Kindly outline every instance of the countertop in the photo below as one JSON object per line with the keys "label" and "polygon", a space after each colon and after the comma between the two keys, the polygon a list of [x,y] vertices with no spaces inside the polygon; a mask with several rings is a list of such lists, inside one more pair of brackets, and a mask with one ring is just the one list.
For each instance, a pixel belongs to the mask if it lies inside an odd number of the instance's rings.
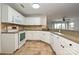
{"label": "countertop", "polygon": [[[46,32],[50,32],[60,36],[68,39],[69,40],[70,40],[79,44],[79,33],[78,31],[76,35],[75,32],[71,32],[69,33],[65,31],[66,32],[60,32],[60,35],[58,32],[52,31],[51,32],[50,30]],[[15,32],[0,32],[3,33],[11,34],[15,34],[21,31],[17,31]],[[25,30],[20,30],[23,31],[27,31]],[[40,31],[42,31],[41,29]],[[36,29],[36,31],[37,31],[37,30]]]}
{"label": "countertop", "polygon": [[76,34],[72,35],[67,33],[61,32],[63,33],[55,32],[51,32],[53,33],[60,36],[72,41],[78,43],[79,45],[79,35],[74,35]]}
{"label": "countertop", "polygon": [[22,31],[26,31],[24,30],[19,30],[21,31],[9,32],[1,32],[1,34],[5,34],[3,33],[10,34],[15,34],[21,32]]}

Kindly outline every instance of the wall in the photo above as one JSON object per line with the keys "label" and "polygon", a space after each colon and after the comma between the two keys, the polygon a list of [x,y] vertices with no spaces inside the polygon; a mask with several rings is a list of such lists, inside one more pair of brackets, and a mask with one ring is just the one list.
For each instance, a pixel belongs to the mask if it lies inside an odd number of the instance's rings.
{"label": "wall", "polygon": [[1,51],[1,3],[0,5],[0,53]]}
{"label": "wall", "polygon": [[73,17],[75,18],[70,18],[70,23],[73,23],[74,26],[73,26],[72,30],[79,31],[79,17]]}

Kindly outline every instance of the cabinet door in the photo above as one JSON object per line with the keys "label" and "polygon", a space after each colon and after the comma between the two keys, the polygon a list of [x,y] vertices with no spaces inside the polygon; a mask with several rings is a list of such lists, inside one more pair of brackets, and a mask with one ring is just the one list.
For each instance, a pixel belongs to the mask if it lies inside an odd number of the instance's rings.
{"label": "cabinet door", "polygon": [[79,51],[75,50],[71,48],[67,47],[66,49],[65,47],[64,54],[65,55],[79,55]]}
{"label": "cabinet door", "polygon": [[40,17],[34,17],[33,20],[34,18],[33,25],[40,25]]}
{"label": "cabinet door", "polygon": [[54,38],[55,38],[53,33],[50,33],[49,40],[50,40],[50,44],[53,45],[54,43]]}
{"label": "cabinet door", "polygon": [[18,41],[19,42],[18,34],[19,33],[15,34],[15,52],[19,47],[18,43],[19,45]]}
{"label": "cabinet door", "polygon": [[14,19],[13,12],[14,14],[13,8],[12,8],[9,6],[5,4],[2,4],[2,22],[14,23]]}
{"label": "cabinet door", "polygon": [[71,50],[69,51],[73,53],[72,54],[76,55],[77,53],[79,56],[79,44],[78,44],[67,39],[65,39],[65,43],[64,44],[66,45],[66,49],[70,48],[69,49]]}
{"label": "cabinet door", "polygon": [[40,32],[38,31],[26,31],[26,38],[32,40],[42,40],[40,39],[41,35],[40,37]]}
{"label": "cabinet door", "polygon": [[7,10],[8,14],[8,22],[13,23],[14,23],[14,14],[13,16],[14,11],[9,5],[8,8],[8,12]]}
{"label": "cabinet door", "polygon": [[2,21],[0,22],[8,22],[8,9],[7,5],[3,4],[2,5]]}
{"label": "cabinet door", "polygon": [[19,13],[18,14],[18,18],[19,24],[24,24],[24,16]]}
{"label": "cabinet door", "polygon": [[53,33],[53,38],[51,42],[53,44],[51,45],[54,50],[55,51],[57,55],[63,55],[64,54],[64,50],[63,46],[61,42],[61,38],[57,35],[54,35]]}
{"label": "cabinet door", "polygon": [[26,21],[25,19],[26,23],[26,25],[30,25],[30,18],[28,17],[26,17]]}
{"label": "cabinet door", "polygon": [[40,25],[40,17],[27,17],[26,20],[26,24],[29,25]]}
{"label": "cabinet door", "polygon": [[[16,46],[16,48],[15,48],[15,42],[17,43],[16,45],[18,45],[18,41],[17,42],[15,41],[16,39],[15,39],[15,34],[2,34],[2,40],[1,41],[2,43],[1,44],[2,46],[1,45],[2,53],[13,53],[17,49],[17,46]],[[6,38],[8,38],[6,39]],[[17,39],[18,40],[18,39]]]}
{"label": "cabinet door", "polygon": [[44,41],[45,41],[46,38],[44,37],[46,37],[44,32],[42,30],[41,35],[41,40]]}
{"label": "cabinet door", "polygon": [[20,24],[21,23],[19,13],[18,12],[14,10],[14,15],[13,13],[14,17],[14,21],[16,24]]}
{"label": "cabinet door", "polygon": [[26,39],[28,40],[32,40],[32,35],[31,31],[26,31]]}
{"label": "cabinet door", "polygon": [[41,38],[42,41],[49,43],[48,37],[48,33],[44,31],[42,31]]}
{"label": "cabinet door", "polygon": [[79,44],[76,43],[69,40],[62,37],[60,37],[61,39],[61,43],[64,47],[64,54],[67,55],[76,55],[77,54],[78,56],[79,52]]}
{"label": "cabinet door", "polygon": [[25,25],[25,18],[22,14],[21,20],[23,25]]}

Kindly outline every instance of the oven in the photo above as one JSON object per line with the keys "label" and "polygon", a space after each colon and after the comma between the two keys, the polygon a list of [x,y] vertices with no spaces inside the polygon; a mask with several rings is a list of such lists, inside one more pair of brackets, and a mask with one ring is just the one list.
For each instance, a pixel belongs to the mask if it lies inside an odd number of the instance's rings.
{"label": "oven", "polygon": [[18,39],[19,43],[19,49],[25,42],[25,31],[20,31],[19,34],[19,41]]}

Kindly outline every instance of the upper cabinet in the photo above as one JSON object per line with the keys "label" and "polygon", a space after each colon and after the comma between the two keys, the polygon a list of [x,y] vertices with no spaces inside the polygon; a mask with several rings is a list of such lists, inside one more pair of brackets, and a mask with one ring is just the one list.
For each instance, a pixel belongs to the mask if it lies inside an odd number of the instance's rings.
{"label": "upper cabinet", "polygon": [[24,23],[25,17],[16,11],[15,10],[13,14],[14,16],[14,22],[18,24],[24,25]]}
{"label": "upper cabinet", "polygon": [[14,20],[13,17],[14,19],[13,13],[13,9],[10,7],[6,5],[3,5],[2,3],[2,22],[9,22],[13,23],[14,21]]}
{"label": "upper cabinet", "polygon": [[47,25],[47,17],[45,16],[41,16],[41,24],[43,25]]}
{"label": "upper cabinet", "polygon": [[41,20],[40,17],[26,17],[26,25],[41,25],[40,20]]}
{"label": "upper cabinet", "polygon": [[20,24],[22,24],[23,26],[24,22],[23,24],[24,20],[23,22],[24,18],[25,17],[11,7],[7,5],[3,4],[2,7],[2,22],[3,22],[7,23],[5,22],[9,23]]}
{"label": "upper cabinet", "polygon": [[46,19],[47,20],[44,16],[33,16],[35,17],[31,16],[33,17],[26,17],[26,25],[46,25],[47,23]]}
{"label": "upper cabinet", "polygon": [[25,17],[14,9],[8,5],[6,4],[2,4],[2,8],[1,6],[2,12],[2,17],[1,15],[2,19],[1,22],[6,23],[18,24],[23,25],[42,25],[46,26],[47,25],[47,21],[46,16],[41,16],[43,15],[39,16],[33,16]]}

